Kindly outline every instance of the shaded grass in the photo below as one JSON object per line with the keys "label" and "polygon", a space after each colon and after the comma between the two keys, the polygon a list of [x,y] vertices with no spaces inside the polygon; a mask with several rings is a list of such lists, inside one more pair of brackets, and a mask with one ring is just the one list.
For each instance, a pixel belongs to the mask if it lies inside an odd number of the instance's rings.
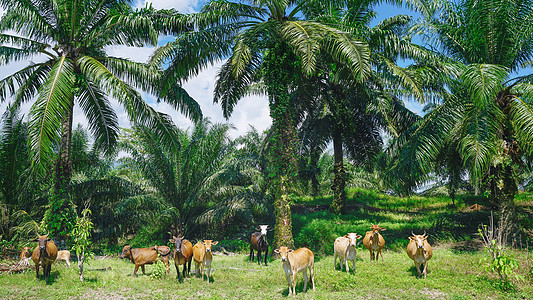
{"label": "shaded grass", "polygon": [[[134,264],[114,258],[92,261],[86,268],[86,281],[80,284],[76,268],[69,269],[61,265],[53,267],[50,284],[36,280],[34,271],[22,274],[0,275],[0,299],[42,298],[52,299],[79,298],[104,299],[115,298],[142,299],[175,299],[188,298],[211,299],[275,299],[287,297],[288,292],[287,283],[279,260],[272,261],[268,266],[259,265],[248,261],[245,255],[235,256],[214,256],[210,285],[199,278],[187,278],[179,284],[175,278],[176,272],[172,265],[171,275],[160,279],[151,279],[149,275],[132,276]],[[348,273],[333,269],[333,256],[317,256],[315,265],[316,291],[309,290],[306,294],[302,294],[303,284],[302,274],[298,275],[297,298],[328,299],[405,299],[512,299],[533,297],[533,290],[529,283],[520,283],[516,290],[508,292],[498,290],[495,278],[480,266],[479,261],[484,256],[483,252],[470,252],[456,253],[447,246],[436,247],[433,258],[429,263],[427,279],[417,278],[413,263],[404,252],[385,251],[384,261],[370,262],[368,252],[359,249],[355,272]],[[517,256],[525,260],[526,253],[516,252]],[[151,272],[153,266],[147,266],[147,275]],[[109,267],[110,271],[95,271]]]}

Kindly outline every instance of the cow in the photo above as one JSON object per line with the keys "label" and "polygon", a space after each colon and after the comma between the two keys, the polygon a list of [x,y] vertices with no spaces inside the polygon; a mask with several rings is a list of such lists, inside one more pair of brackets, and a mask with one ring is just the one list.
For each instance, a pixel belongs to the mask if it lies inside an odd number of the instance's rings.
{"label": "cow", "polygon": [[261,264],[261,252],[264,252],[265,257],[264,258],[264,263],[267,267],[267,263],[268,249],[269,245],[267,239],[267,230],[270,230],[267,225],[261,225],[256,229],[260,232],[255,232],[251,234],[250,255],[250,261],[253,261],[254,257],[254,250],[257,251],[257,256],[258,264]]}
{"label": "cow", "polygon": [[35,264],[36,274],[37,279],[39,279],[39,267],[42,266],[43,270],[43,277],[47,281],[51,271],[51,267],[57,257],[58,252],[57,247],[52,239],[48,238],[49,233],[45,235],[41,236],[34,240],[39,243],[38,244],[33,251],[32,255],[32,259]]}
{"label": "cow", "polygon": [[140,266],[144,275],[145,273],[145,264],[153,264],[157,260],[158,256],[157,247],[141,248],[134,248],[132,249],[130,245],[125,245],[120,256],[121,259],[128,258],[135,264],[134,276],[135,276]]}
{"label": "cow", "polygon": [[218,241],[206,240],[201,241],[194,245],[193,250],[193,258],[195,262],[195,273],[198,278],[199,273],[198,270],[201,265],[201,275],[203,279],[204,273],[204,268],[207,268],[207,281],[209,284],[209,279],[211,267],[212,259],[212,250],[211,252],[212,245],[218,244]]}
{"label": "cow", "polygon": [[59,261],[59,260],[63,260],[65,261],[67,266],[70,268],[70,258],[71,256],[70,251],[66,250],[60,250],[58,252],[56,260]]}
{"label": "cow", "polygon": [[432,256],[432,248],[427,241],[427,236],[425,231],[423,235],[415,235],[412,231],[412,236],[408,237],[410,241],[407,247],[407,253],[410,258],[414,261],[418,276],[423,275],[426,279],[428,261]]}
{"label": "cow", "polygon": [[[365,248],[369,250],[370,254],[370,260],[378,260],[380,253],[383,261],[383,257],[382,250],[385,245],[385,240],[379,232],[387,229],[383,228],[378,225],[371,224],[371,231],[367,231],[363,240],[363,244]],[[374,257],[374,252],[376,253]]]}
{"label": "cow", "polygon": [[32,256],[31,252],[30,254],[30,249],[29,247],[25,247],[21,249],[23,250],[22,251],[20,255],[20,260],[18,264],[20,266],[25,267],[29,267],[30,265],[30,263],[29,262]]}
{"label": "cow", "polygon": [[[307,269],[309,269],[312,285],[313,290],[315,290],[314,265],[314,255],[312,251],[304,247],[296,250],[290,249],[287,247],[280,247],[279,249],[275,249],[274,252],[280,255],[282,263],[288,283],[289,287],[289,295],[296,296],[296,290],[295,292],[297,273],[303,273],[304,279],[304,287],[303,292],[305,293],[307,288],[308,278],[307,273]],[[291,288],[291,273],[292,275],[292,291]]]}
{"label": "cow", "polygon": [[155,248],[157,252],[159,255],[160,260],[163,262],[167,270],[167,275],[169,275],[170,271],[169,263],[169,259],[171,251],[171,248],[167,246],[163,245],[164,246],[155,246]]}
{"label": "cow", "polygon": [[346,272],[349,272],[348,261],[352,261],[353,263],[352,268],[355,272],[356,253],[357,255],[356,247],[358,238],[359,240],[362,236],[355,233],[348,233],[347,235],[337,238],[334,243],[334,269],[336,269],[336,265],[337,257],[341,258],[340,259],[340,267],[342,272],[342,265],[345,264]]}
{"label": "cow", "polygon": [[168,240],[173,243],[174,243],[175,247],[173,254],[175,267],[177,272],[177,277],[179,281],[180,279],[179,265],[183,265],[183,274],[184,278],[190,271],[193,253],[193,248],[192,243],[188,240],[183,238],[183,236],[177,237],[173,235],[173,239]]}

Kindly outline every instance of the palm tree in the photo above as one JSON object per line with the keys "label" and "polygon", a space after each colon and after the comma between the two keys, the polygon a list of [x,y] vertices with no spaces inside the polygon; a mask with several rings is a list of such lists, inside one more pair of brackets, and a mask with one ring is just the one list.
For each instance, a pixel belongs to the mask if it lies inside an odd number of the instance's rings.
{"label": "palm tree", "polygon": [[473,184],[486,183],[492,199],[503,210],[514,205],[518,174],[525,161],[530,160],[533,153],[532,143],[533,139],[532,74],[518,76],[514,74],[525,71],[522,67],[530,65],[533,53],[533,2],[528,0],[463,0],[455,2],[442,2],[438,14],[426,16],[426,25],[442,53],[465,65],[457,68],[452,81],[448,86],[450,93],[444,95],[440,104],[415,125],[406,137],[408,141],[401,151],[401,158],[398,170],[418,182],[423,180],[422,174],[426,174],[447,141],[458,141],[455,147],[468,169]]}
{"label": "palm tree", "polygon": [[[0,57],[3,64],[19,61],[28,62],[26,66],[0,81],[0,100],[5,101],[12,94],[14,107],[19,107],[23,102],[34,101],[29,114],[29,139],[34,169],[43,173],[50,168],[50,162],[55,159],[55,195],[64,194],[69,185],[72,173],[71,148],[73,113],[74,105],[79,105],[89,121],[89,126],[97,145],[108,152],[112,150],[117,141],[118,131],[118,119],[110,100],[115,99],[123,106],[131,121],[148,126],[157,133],[163,144],[177,144],[172,121],[167,115],[154,111],[142,98],[136,87],[157,94],[160,86],[151,84],[157,81],[160,71],[145,64],[107,55],[106,48],[113,45],[142,46],[148,44],[156,45],[158,31],[178,27],[163,16],[155,18],[156,12],[150,8],[134,11],[128,3],[132,1],[109,0],[95,1],[89,0],[29,1],[17,0],[13,1],[1,0],[0,5],[8,10],[0,19]],[[168,97],[164,99],[197,119],[200,115],[198,104],[181,92],[181,97]],[[38,56],[40,62],[30,62],[33,56]],[[53,153],[59,147],[59,153]]]}
{"label": "palm tree", "polygon": [[313,79],[315,92],[305,91],[299,93],[305,98],[307,93],[319,103],[307,106],[309,113],[303,114],[307,119],[302,130],[309,130],[304,141],[313,146],[333,141],[335,163],[333,172],[335,177],[332,188],[334,195],[330,209],[335,213],[341,213],[344,209],[346,197],[345,188],[347,177],[344,168],[344,155],[345,149],[356,165],[371,166],[375,157],[379,154],[383,142],[380,134],[384,131],[394,136],[409,127],[418,117],[406,109],[396,95],[413,96],[423,101],[425,96],[423,90],[424,83],[419,73],[420,66],[402,67],[398,65],[398,57],[409,58],[419,61],[432,57],[431,53],[412,43],[407,31],[411,20],[410,16],[401,15],[387,18],[371,28],[370,24],[377,14],[371,9],[378,1],[370,0],[346,0],[331,4],[313,0],[306,8],[306,15],[335,26],[358,37],[369,45],[372,71],[368,79],[362,82],[355,81],[346,75],[345,67],[336,65],[327,55],[319,57],[320,75]]}
{"label": "palm tree", "polygon": [[124,205],[132,207],[150,207],[147,211],[157,212],[158,226],[164,226],[165,230],[174,225],[177,230],[190,238],[199,237],[208,231],[206,226],[216,224],[217,231],[221,232],[223,224],[231,224],[230,220],[237,219],[247,221],[238,223],[244,226],[249,222],[253,222],[255,213],[264,209],[264,201],[266,197],[258,186],[261,181],[254,169],[245,167],[245,163],[235,155],[235,145],[229,138],[228,134],[231,127],[226,124],[212,124],[205,119],[195,126],[191,133],[180,131],[180,148],[170,152],[162,147],[154,133],[144,127],[137,126],[124,137],[122,147],[132,156],[121,159],[124,167],[139,171],[145,179],[144,186],[144,197],[131,198]]}

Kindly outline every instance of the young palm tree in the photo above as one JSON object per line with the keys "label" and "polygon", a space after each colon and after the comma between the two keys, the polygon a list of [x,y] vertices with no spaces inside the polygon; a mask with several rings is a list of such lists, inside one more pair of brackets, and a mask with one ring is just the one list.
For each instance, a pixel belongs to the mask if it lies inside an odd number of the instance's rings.
{"label": "young palm tree", "polygon": [[284,0],[251,0],[238,3],[220,0],[212,1],[205,5],[200,13],[191,17],[201,30],[195,33],[178,36],[177,40],[158,50],[153,57],[155,62],[160,63],[170,58],[171,62],[167,74],[175,82],[175,78],[185,78],[194,74],[212,60],[230,57],[221,69],[216,83],[214,101],[221,104],[226,117],[230,116],[234,107],[241,98],[251,92],[251,88],[255,83],[262,82],[264,87],[254,90],[268,95],[273,126],[272,143],[273,159],[270,174],[275,201],[274,205],[276,214],[275,237],[277,245],[293,246],[293,240],[289,194],[296,172],[296,133],[294,121],[294,104],[290,102],[289,94],[294,85],[297,73],[312,74],[315,68],[317,55],[322,52],[330,53],[335,60],[347,64],[353,77],[362,80],[368,73],[368,51],[365,45],[353,39],[347,33],[317,22],[299,20],[297,16],[306,1]]}
{"label": "young palm tree", "polygon": [[[47,170],[51,161],[55,158],[55,189],[57,196],[67,190],[72,175],[71,156],[72,123],[74,105],[79,105],[89,121],[89,126],[97,145],[109,152],[116,143],[118,134],[118,120],[110,100],[115,99],[123,106],[131,121],[146,125],[156,132],[164,144],[176,143],[175,130],[169,117],[152,109],[142,98],[136,87],[156,94],[160,86],[151,84],[157,81],[159,70],[122,58],[107,55],[106,48],[114,45],[141,46],[148,44],[156,45],[157,31],[174,26],[169,22],[162,22],[162,18],[154,18],[154,9],[132,10],[128,0],[85,0],[73,1],[67,0],[15,1],[1,0],[0,5],[7,9],[0,21],[0,56],[2,64],[19,61],[28,62],[26,66],[0,81],[0,100],[5,101],[12,94],[15,108],[28,101],[34,101],[29,114],[29,142],[31,146],[33,166],[41,172]],[[167,101],[194,117],[200,117],[198,105],[183,93],[180,98],[166,98]],[[30,62],[33,56],[39,56],[38,62]],[[54,154],[55,144],[59,149],[58,156]]]}
{"label": "young palm tree", "polygon": [[416,179],[415,183],[423,180],[422,174],[426,174],[446,141],[458,141],[456,148],[467,168],[474,184],[485,181],[493,199],[502,209],[513,206],[514,196],[517,192],[517,176],[524,160],[530,160],[533,153],[533,109],[531,102],[533,87],[531,74],[520,76],[513,75],[525,71],[522,67],[530,65],[533,55],[533,2],[528,0],[464,0],[453,2],[443,2],[439,14],[426,17],[426,24],[430,30],[435,41],[443,53],[466,65],[455,72],[455,81],[449,85],[450,95],[444,97],[442,103],[424,117],[410,132],[409,141],[401,151],[401,160],[398,166],[401,173]]}

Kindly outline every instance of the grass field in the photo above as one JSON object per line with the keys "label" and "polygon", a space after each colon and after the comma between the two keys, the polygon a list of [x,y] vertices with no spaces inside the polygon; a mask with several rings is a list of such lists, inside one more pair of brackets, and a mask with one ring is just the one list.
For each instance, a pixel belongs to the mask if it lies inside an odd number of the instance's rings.
{"label": "grass field", "polygon": [[[487,223],[490,211],[484,197],[459,197],[456,201],[456,206],[451,206],[451,199],[417,197],[399,198],[361,190],[349,191],[348,214],[335,216],[326,211],[330,198],[296,198],[293,213],[295,239],[297,246],[307,246],[315,252],[316,291],[303,292],[303,275],[298,275],[297,298],[318,299],[533,299],[533,254],[528,250],[515,250],[511,253],[521,265],[516,272],[524,277],[524,281],[513,280],[514,288],[503,290],[495,274],[488,272],[484,266],[488,257],[475,234],[480,223]],[[152,279],[149,275],[154,271],[154,266],[147,266],[147,275],[132,276],[134,266],[131,262],[118,259],[118,253],[104,259],[95,259],[86,264],[85,282],[80,283],[75,261],[69,270],[62,262],[54,265],[49,283],[35,279],[35,271],[15,274],[0,274],[0,299],[64,299],[68,298],[111,299],[272,299],[288,297],[288,286],[280,261],[271,259],[268,267],[249,262],[245,250],[246,241],[223,241],[213,249],[230,248],[231,244],[240,246],[240,253],[230,256],[219,254],[214,257],[210,284],[199,278],[190,277],[181,282],[176,281],[176,271],[172,265],[170,275],[159,279]],[[359,245],[355,272],[348,273],[333,269],[333,242],[336,236],[350,232],[365,233],[371,222],[380,224],[388,229],[383,232],[387,245],[383,261],[369,262],[369,252]],[[421,233],[425,230],[429,235],[429,241],[434,247],[434,254],[429,263],[427,279],[417,278],[414,263],[406,256],[405,249],[410,232]],[[532,215],[533,202],[530,195],[521,195],[516,199],[525,239],[532,234]],[[520,240],[523,249],[525,242]]]}
{"label": "grass field", "polygon": [[[86,265],[85,282],[80,284],[76,267],[68,268],[62,263],[54,265],[48,284],[44,281],[35,279],[35,271],[11,275],[7,274],[0,275],[0,299],[55,299],[76,298],[109,299],[270,299],[287,297],[288,292],[287,283],[279,260],[271,261],[268,266],[259,266],[248,261],[246,255],[241,254],[233,256],[219,255],[214,257],[210,284],[200,278],[189,277],[182,282],[177,282],[175,269],[171,267],[171,274],[160,279],[153,279],[149,276],[154,266],[147,266],[147,275],[132,276],[134,266],[128,261],[123,261],[115,257],[92,260],[90,264]],[[498,287],[498,280],[482,268],[479,261],[486,256],[481,252],[467,252],[454,250],[448,246],[442,245],[435,249],[433,258],[429,263],[427,279],[417,278],[413,263],[404,252],[387,251],[384,255],[384,261],[370,262],[368,252],[359,248],[355,272],[348,273],[338,270],[333,270],[333,256],[317,256],[315,265],[316,291],[311,290],[303,295],[303,280],[301,275],[298,276],[297,297],[313,299],[495,299],[533,299],[533,289],[529,281],[517,284],[515,290],[502,292]],[[519,273],[526,273],[532,258],[527,252],[516,252],[516,256],[524,262]]]}

